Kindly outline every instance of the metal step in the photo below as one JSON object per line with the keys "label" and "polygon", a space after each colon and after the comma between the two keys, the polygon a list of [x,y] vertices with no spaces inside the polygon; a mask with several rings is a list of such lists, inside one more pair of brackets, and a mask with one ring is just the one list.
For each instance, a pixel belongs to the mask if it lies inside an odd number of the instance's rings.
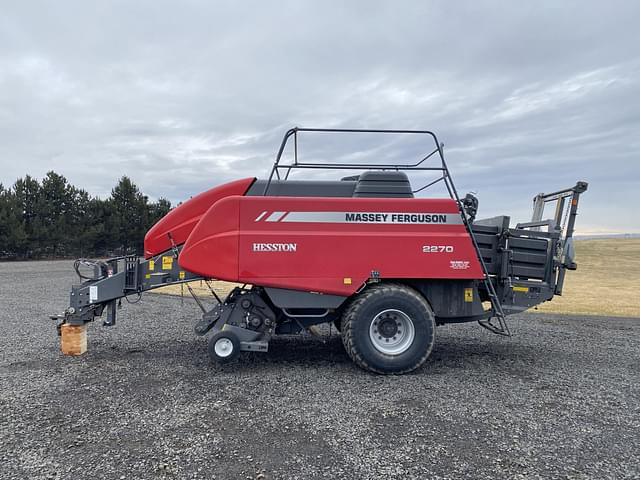
{"label": "metal step", "polygon": [[[506,336],[511,336],[502,307],[500,300],[497,296],[493,284],[488,276],[485,268],[485,274],[484,285],[490,299],[492,307],[492,314],[487,320],[479,320],[478,323],[484,328],[495,334]],[[497,323],[494,322],[496,319]],[[484,261],[483,264],[484,269]]]}

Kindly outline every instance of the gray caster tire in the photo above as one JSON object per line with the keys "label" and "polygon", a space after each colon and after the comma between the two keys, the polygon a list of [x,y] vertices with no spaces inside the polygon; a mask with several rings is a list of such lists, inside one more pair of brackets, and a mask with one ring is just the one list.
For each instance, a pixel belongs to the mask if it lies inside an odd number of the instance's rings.
{"label": "gray caster tire", "polygon": [[240,353],[240,342],[237,336],[231,332],[220,331],[213,335],[209,341],[208,348],[208,354],[212,361],[222,364],[229,363],[236,359]]}

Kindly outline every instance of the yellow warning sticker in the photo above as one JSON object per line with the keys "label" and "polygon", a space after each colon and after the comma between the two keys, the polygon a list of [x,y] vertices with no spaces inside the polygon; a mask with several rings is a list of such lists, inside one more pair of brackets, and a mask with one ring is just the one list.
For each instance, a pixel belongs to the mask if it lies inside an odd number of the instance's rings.
{"label": "yellow warning sticker", "polygon": [[464,291],[464,301],[468,303],[469,302],[473,302],[473,288],[465,288]]}
{"label": "yellow warning sticker", "polygon": [[529,289],[528,287],[523,287],[516,286],[512,287],[513,291],[526,293],[530,290]]}
{"label": "yellow warning sticker", "polygon": [[154,271],[155,267],[155,262],[154,260],[150,260],[148,263],[148,270],[150,271]]}
{"label": "yellow warning sticker", "polygon": [[343,284],[346,285],[351,285],[352,283],[352,279],[350,277],[347,277],[343,278]]}
{"label": "yellow warning sticker", "polygon": [[173,265],[173,257],[171,256],[163,256],[162,259],[162,269],[165,270],[171,270]]}
{"label": "yellow warning sticker", "polygon": [[179,279],[182,280],[185,278],[185,273],[184,271],[180,271],[179,274]]}
{"label": "yellow warning sticker", "polygon": [[146,274],[145,277],[146,279],[150,279],[151,278],[151,274]]}

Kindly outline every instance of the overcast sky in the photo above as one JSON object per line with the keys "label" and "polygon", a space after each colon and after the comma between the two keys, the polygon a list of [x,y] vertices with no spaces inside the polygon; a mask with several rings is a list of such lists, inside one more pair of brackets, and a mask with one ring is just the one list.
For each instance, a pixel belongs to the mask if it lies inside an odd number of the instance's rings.
{"label": "overcast sky", "polygon": [[[480,201],[480,216],[510,214],[517,222],[529,219],[533,195],[573,185],[577,179],[591,183],[581,202],[578,232],[640,232],[637,202],[640,173],[640,2],[436,2],[416,1],[166,2],[121,1],[4,2],[0,15],[0,181],[7,186],[27,173],[40,178],[51,168],[94,195],[106,197],[120,176],[129,175],[150,198],[167,197],[174,203],[213,186],[238,177],[265,176],[285,130],[291,126],[425,129],[434,130],[445,145],[447,160],[459,192],[476,191]],[[311,158],[334,160],[345,154],[362,159],[395,157],[412,161],[420,153],[414,143],[393,142],[385,148],[370,139],[307,149]]]}

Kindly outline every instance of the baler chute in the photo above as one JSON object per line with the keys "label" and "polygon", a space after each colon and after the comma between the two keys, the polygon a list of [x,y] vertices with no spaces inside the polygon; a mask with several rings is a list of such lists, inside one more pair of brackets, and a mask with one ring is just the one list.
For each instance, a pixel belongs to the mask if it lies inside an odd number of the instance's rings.
{"label": "baler chute", "polygon": [[[498,334],[509,335],[505,316],[549,300],[561,293],[565,270],[574,268],[571,240],[580,195],[588,186],[583,181],[566,190],[538,196],[533,220],[510,229],[508,216],[476,221],[478,202],[472,194],[460,199],[453,183],[438,138],[430,131],[309,129],[295,128],[286,133],[268,179],[248,178],[216,187],[178,206],[156,224],[145,236],[144,260],[131,255],[95,263],[95,274],[72,289],[70,306],[60,318],[62,324],[83,325],[108,310],[106,325],[114,325],[117,299],[168,284],[200,279],[216,279],[252,285],[235,289],[210,310],[199,302],[204,315],[194,328],[197,335],[211,334],[208,351],[213,359],[224,363],[236,357],[240,351],[266,351],[272,335],[297,333],[319,323],[333,323],[340,329],[347,354],[362,368],[381,373],[404,373],[419,367],[431,353],[437,324],[473,321]],[[330,133],[423,135],[434,143],[431,151],[417,162],[408,164],[300,162],[297,150],[299,134],[316,132]],[[310,169],[363,171],[336,181],[290,180],[291,171]],[[415,198],[415,194],[443,183],[450,198]],[[406,173],[428,173],[436,176],[414,190]],[[294,160],[288,164],[281,161],[286,144],[294,138]],[[554,219],[542,220],[544,203],[558,202]]]}

